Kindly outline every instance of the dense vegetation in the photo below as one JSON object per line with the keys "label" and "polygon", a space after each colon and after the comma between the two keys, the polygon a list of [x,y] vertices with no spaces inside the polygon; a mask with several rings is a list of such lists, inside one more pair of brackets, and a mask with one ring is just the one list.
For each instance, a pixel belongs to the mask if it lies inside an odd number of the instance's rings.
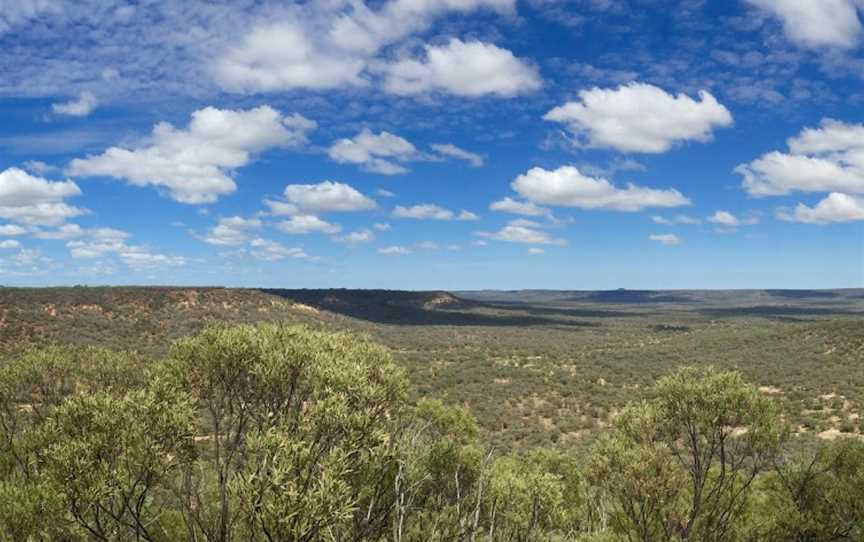
{"label": "dense vegetation", "polygon": [[405,369],[410,383],[409,402],[430,397],[467,408],[478,422],[480,437],[500,450],[529,450],[537,446],[587,449],[608,428],[621,405],[647,391],[656,380],[683,365],[710,364],[721,370],[735,370],[775,400],[801,448],[826,440],[864,434],[864,364],[864,290],[804,291],[693,291],[659,292],[622,290],[603,292],[465,292],[461,293],[336,290],[256,290],[213,288],[77,288],[37,289],[0,288],[0,356],[48,344],[71,344],[133,350],[151,358],[163,358],[174,340],[195,334],[210,323],[293,322],[321,330],[342,330],[368,336],[391,352],[396,363]]}
{"label": "dense vegetation", "polygon": [[668,374],[620,408],[607,429],[589,450],[563,446],[519,452],[490,447],[469,411],[434,400],[412,401],[408,380],[387,349],[351,334],[325,332],[299,326],[266,324],[236,326],[215,325],[173,343],[163,360],[153,360],[139,354],[92,347],[55,346],[27,349],[0,367],[0,538],[15,541],[43,540],[338,541],[661,541],[789,541],[864,541],[864,443],[852,437],[810,448],[790,447],[793,438],[778,399],[745,382],[740,373],[707,368],[682,368]]}

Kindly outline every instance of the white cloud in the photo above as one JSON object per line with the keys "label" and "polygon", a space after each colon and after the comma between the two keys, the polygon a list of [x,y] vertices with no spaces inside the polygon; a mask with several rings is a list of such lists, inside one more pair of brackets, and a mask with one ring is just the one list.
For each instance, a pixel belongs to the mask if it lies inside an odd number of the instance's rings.
{"label": "white cloud", "polygon": [[513,11],[515,0],[391,0],[375,11],[362,2],[313,2],[291,6],[277,21],[272,19],[255,26],[238,45],[229,48],[216,64],[213,70],[216,80],[227,90],[242,92],[276,91],[300,88],[321,89],[368,85],[370,64],[384,47],[425,29],[437,18],[451,12],[465,13],[483,8],[501,11]]}
{"label": "white cloud", "polygon": [[288,258],[304,259],[314,261],[318,258],[310,256],[301,248],[292,248],[286,247],[275,241],[259,238],[255,238],[250,243],[250,254],[257,259],[265,261],[278,261]]}
{"label": "white cloud", "polygon": [[383,189],[378,189],[376,192],[378,196],[389,198],[395,197],[396,194],[391,191],[390,191]]}
{"label": "white cloud", "polygon": [[671,218],[654,215],[656,216],[651,216],[651,220],[656,224],[667,225],[683,224],[684,225],[697,225],[703,223],[700,219],[686,215],[677,215]]}
{"label": "white cloud", "polygon": [[4,240],[0,241],[0,249],[9,249],[18,248],[21,246],[19,241],[15,240]]}
{"label": "white cloud", "polygon": [[86,229],[77,224],[64,224],[53,230],[36,232],[34,236],[41,239],[56,240],[60,240],[73,239],[83,237],[90,237],[96,240],[103,241],[121,241],[130,237],[130,234],[124,231],[111,228],[102,228]]}
{"label": "white cloud", "polygon": [[550,211],[531,202],[519,201],[506,196],[504,199],[491,203],[489,207],[490,210],[528,216],[546,216],[550,215]]}
{"label": "white cloud", "polygon": [[207,243],[220,246],[235,246],[244,244],[248,240],[250,231],[258,229],[262,226],[261,220],[253,218],[248,219],[238,216],[221,218],[216,226],[210,230],[204,239]]}
{"label": "white cloud", "polygon": [[729,126],[733,121],[731,113],[707,91],[700,91],[698,101],[684,94],[672,95],[653,85],[633,82],[614,89],[593,88],[579,92],[579,101],[569,102],[548,112],[543,118],[548,121],[564,123],[576,137],[579,144],[592,148],[612,148],[623,152],[662,153],[671,149],[674,144],[687,141],[705,142],[711,140],[713,128]]}
{"label": "white cloud", "polygon": [[277,224],[277,228],[284,233],[295,235],[303,235],[311,233],[316,233],[335,234],[342,230],[340,225],[327,222],[314,215],[301,214],[292,216],[287,220],[282,221]]}
{"label": "white cloud", "polygon": [[809,207],[803,204],[798,204],[791,213],[786,210],[778,210],[777,217],[782,220],[797,222],[816,224],[857,221],[864,221],[864,198],[851,196],[839,193],[831,193],[814,207]]}
{"label": "white cloud", "polygon": [[862,35],[862,26],[858,13],[858,8],[864,8],[864,4],[859,0],[746,0],[751,4],[761,9],[780,20],[788,38],[799,45],[810,48],[827,47],[852,48],[858,43]]}
{"label": "white cloud", "polygon": [[735,171],[743,176],[743,186],[750,195],[757,196],[783,195],[794,191],[821,192],[864,193],[864,124],[849,124],[830,119],[823,119],[819,128],[804,129],[797,137],[788,139],[789,153],[776,151],[770,152],[749,163],[738,166]]}
{"label": "white cloud", "polygon": [[409,207],[397,206],[392,213],[394,217],[421,220],[456,220],[471,221],[479,219],[476,214],[464,210],[457,214],[452,211],[433,204],[420,204]]}
{"label": "white cloud", "polygon": [[404,246],[388,246],[388,247],[379,248],[378,252],[383,255],[407,255],[412,253],[412,251]]}
{"label": "white cloud", "polygon": [[56,103],[52,105],[52,111],[56,114],[79,117],[85,117],[95,110],[98,105],[98,100],[92,92],[88,91],[83,91],[76,99],[62,103]]}
{"label": "white cloud", "polygon": [[24,168],[34,174],[39,175],[43,175],[59,170],[56,166],[50,165],[44,162],[34,160],[30,160],[23,163]]}
{"label": "white cloud", "polygon": [[38,249],[27,249],[21,248],[18,253],[11,257],[11,261],[17,266],[24,267],[36,266],[38,264],[46,265],[51,263],[53,259],[43,256]]}
{"label": "white cloud", "polygon": [[9,207],[25,206],[48,202],[57,202],[69,197],[77,196],[81,194],[79,187],[72,181],[52,182],[42,178],[33,176],[18,168],[10,168],[0,173],[0,206]]}
{"label": "white cloud", "polygon": [[533,247],[532,247],[528,249],[528,254],[531,255],[540,255],[545,254],[545,250],[541,248]]}
{"label": "white cloud", "polygon": [[366,66],[366,58],[351,51],[341,50],[328,43],[315,43],[315,39],[300,22],[286,21],[257,26],[245,37],[240,45],[230,49],[214,68],[215,79],[227,90],[246,93],[279,91],[299,88],[310,89],[324,89],[348,86],[361,86],[367,84],[362,74]]}
{"label": "white cloud", "polygon": [[28,225],[57,225],[69,218],[85,214],[89,211],[68,205],[62,200],[82,194],[80,189],[73,181],[52,182],[40,177],[33,176],[18,168],[10,168],[0,172],[0,218]]}
{"label": "white cloud", "polygon": [[484,159],[481,155],[464,150],[452,144],[431,144],[430,147],[437,153],[442,156],[455,158],[467,161],[472,167],[481,167],[484,163]]}
{"label": "white cloud", "polygon": [[152,186],[167,190],[169,197],[179,202],[193,204],[212,203],[220,197],[235,191],[236,185],[232,177],[234,170],[248,164],[252,159],[252,154],[272,148],[294,147],[306,142],[306,133],[317,125],[301,115],[285,116],[266,105],[249,110],[224,110],[208,107],[194,112],[189,126],[185,129],[178,129],[168,123],[157,124],[146,142],[136,148],[111,147],[102,154],[72,161],[67,169],[67,174],[74,176],[102,176],[124,179],[134,186]]}
{"label": "white cloud", "polygon": [[392,226],[388,223],[376,223],[372,226],[375,230],[384,232],[385,231],[390,231]]}
{"label": "white cloud", "polygon": [[385,78],[384,88],[394,94],[405,95],[438,92],[470,97],[489,95],[508,97],[534,92],[543,85],[535,67],[517,58],[509,51],[490,44],[477,41],[465,42],[453,37],[446,46],[426,45],[424,59],[403,59],[383,67]]}
{"label": "white cloud", "polygon": [[417,248],[423,250],[436,250],[441,249],[437,242],[427,240],[425,241],[421,241],[416,244]]}
{"label": "white cloud", "polygon": [[367,243],[372,241],[376,238],[374,232],[368,229],[363,229],[348,233],[342,236],[335,238],[336,241],[348,244],[354,244]]}
{"label": "white cloud", "polygon": [[707,220],[712,223],[719,224],[724,226],[735,227],[758,224],[759,220],[755,215],[745,219],[739,218],[726,210],[718,210],[711,216]]}
{"label": "white cloud", "polygon": [[649,234],[649,240],[661,243],[665,245],[677,245],[681,243],[680,239],[677,235],[673,234]]}
{"label": "white cloud", "polygon": [[403,138],[385,131],[375,134],[365,128],[353,138],[344,138],[337,141],[329,148],[328,153],[331,159],[339,163],[359,164],[367,171],[388,175],[403,174],[409,170],[393,161],[403,162],[418,158],[419,154],[413,144]]}
{"label": "white cloud", "polygon": [[308,214],[332,212],[350,212],[371,210],[377,207],[376,202],[361,193],[349,185],[343,183],[331,181],[325,181],[317,184],[297,184],[287,185],[284,191],[284,195],[290,207],[274,202],[266,202],[275,214],[294,214],[298,212]]}
{"label": "white cloud", "polygon": [[536,229],[536,225],[528,221],[512,221],[496,232],[477,232],[474,234],[482,237],[501,241],[541,245],[563,245],[567,243],[564,239],[556,238],[551,237],[547,232]]}
{"label": "white cloud", "polygon": [[0,236],[16,236],[25,234],[28,230],[18,225],[12,224],[4,224],[0,226]]}
{"label": "white cloud", "polygon": [[121,261],[134,270],[141,271],[149,270],[161,267],[176,267],[185,265],[187,261],[186,257],[162,254],[153,252],[147,247],[136,245],[128,245],[125,241],[130,235],[123,231],[110,228],[85,229],[67,228],[62,230],[73,236],[85,238],[68,241],[66,245],[72,257],[87,259],[102,257],[107,254],[115,254]]}
{"label": "white cloud", "polygon": [[555,170],[548,170],[538,167],[533,168],[516,178],[511,185],[515,191],[528,200],[538,204],[589,209],[599,209],[632,212],[651,207],[675,207],[690,204],[690,201],[675,189],[652,189],[629,184],[624,188],[618,188],[605,179],[585,176],[574,166],[563,166]]}
{"label": "white cloud", "polygon": [[178,267],[186,265],[187,261],[186,257],[153,253],[142,247],[128,247],[119,253],[119,256],[124,263],[135,270],[148,270],[163,267]]}

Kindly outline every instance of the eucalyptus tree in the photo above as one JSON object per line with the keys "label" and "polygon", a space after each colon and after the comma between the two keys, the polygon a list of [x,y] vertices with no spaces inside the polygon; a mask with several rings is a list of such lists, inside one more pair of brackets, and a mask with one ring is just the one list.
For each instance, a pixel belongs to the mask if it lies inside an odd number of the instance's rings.
{"label": "eucalyptus tree", "polygon": [[687,540],[718,541],[733,540],[742,525],[755,479],[770,467],[779,453],[786,434],[786,429],[772,401],[744,382],[739,373],[685,368],[658,381],[654,389],[655,399],[629,406],[619,417],[611,434],[600,443],[594,454],[592,468],[594,481],[615,497],[618,528],[634,540]]}
{"label": "eucalyptus tree", "polygon": [[264,324],[256,326],[211,326],[198,335],[178,342],[171,349],[170,366],[181,389],[189,390],[203,418],[198,442],[203,449],[202,460],[188,470],[178,491],[192,535],[219,542],[235,539],[309,540],[326,534],[345,540],[355,525],[354,518],[373,496],[366,490],[386,473],[390,419],[397,417],[406,393],[406,379],[384,348],[347,334],[320,332],[297,326]]}

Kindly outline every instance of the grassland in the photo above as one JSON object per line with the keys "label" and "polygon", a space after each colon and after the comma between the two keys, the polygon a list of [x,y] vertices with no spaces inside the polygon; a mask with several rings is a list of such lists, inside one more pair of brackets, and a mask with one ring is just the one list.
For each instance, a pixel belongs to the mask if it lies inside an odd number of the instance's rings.
{"label": "grassland", "polygon": [[657,378],[682,365],[712,365],[721,369],[737,369],[764,392],[780,399],[786,417],[802,442],[850,436],[861,439],[864,402],[864,290],[806,291],[688,291],[660,292],[623,290],[603,292],[520,291],[516,292],[414,292],[335,290],[263,290],[208,288],[0,288],[0,352],[9,355],[29,345],[53,343],[89,344],[137,350],[152,356],[162,356],[173,339],[195,333],[210,321],[249,322],[289,320],[327,329],[344,329],[364,333],[387,346],[407,369],[416,397],[429,396],[469,407],[479,421],[488,440],[500,448],[523,449],[539,445],[588,446],[626,401],[640,397]]}

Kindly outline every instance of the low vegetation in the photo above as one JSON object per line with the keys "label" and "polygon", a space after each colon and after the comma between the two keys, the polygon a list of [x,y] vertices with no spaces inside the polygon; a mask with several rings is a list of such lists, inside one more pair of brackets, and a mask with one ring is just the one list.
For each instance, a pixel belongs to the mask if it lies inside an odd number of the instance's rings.
{"label": "low vegetation", "polygon": [[696,291],[662,292],[619,290],[607,292],[415,292],[336,290],[260,290],[212,288],[75,287],[40,289],[0,288],[0,355],[14,356],[27,348],[59,343],[134,351],[149,358],[164,358],[172,341],[196,334],[210,324],[298,323],[320,330],[347,331],[369,337],[389,350],[396,364],[405,369],[410,383],[409,403],[428,397],[465,407],[478,421],[480,438],[500,450],[528,451],[536,447],[587,448],[606,431],[623,403],[646,393],[657,379],[686,364],[710,364],[721,370],[737,371],[773,399],[793,430],[795,445],[804,448],[826,440],[863,434],[864,377],[861,360],[864,355],[864,290],[807,291]]}
{"label": "low vegetation", "polygon": [[60,540],[147,541],[581,541],[864,541],[864,443],[852,436],[798,447],[781,396],[747,383],[740,372],[703,367],[672,370],[653,383],[631,391],[629,401],[615,406],[599,439],[589,446],[503,448],[494,446],[469,409],[426,398],[416,400],[407,374],[388,349],[352,334],[277,323],[251,325],[216,324],[176,341],[158,360],[136,353],[82,346],[37,347],[16,353],[0,368],[0,539],[14,541]]}

